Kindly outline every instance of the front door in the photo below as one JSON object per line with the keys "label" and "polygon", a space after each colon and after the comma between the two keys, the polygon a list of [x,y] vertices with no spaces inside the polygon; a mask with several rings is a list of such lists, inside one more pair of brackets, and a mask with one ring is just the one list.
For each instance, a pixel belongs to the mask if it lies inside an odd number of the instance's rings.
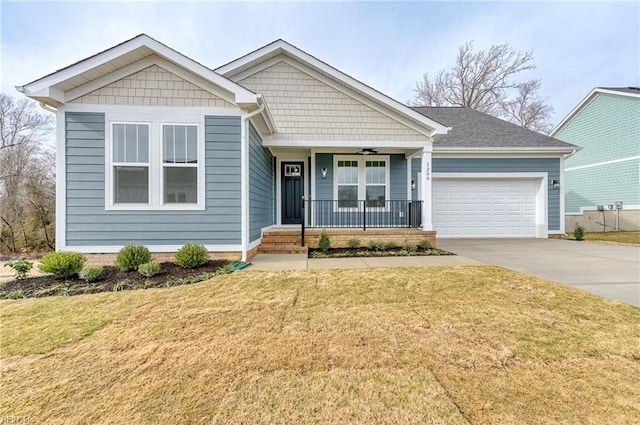
{"label": "front door", "polygon": [[302,198],[304,193],[303,172],[304,162],[283,162],[281,170],[282,191],[282,211],[281,224],[301,224],[303,219],[302,204]]}

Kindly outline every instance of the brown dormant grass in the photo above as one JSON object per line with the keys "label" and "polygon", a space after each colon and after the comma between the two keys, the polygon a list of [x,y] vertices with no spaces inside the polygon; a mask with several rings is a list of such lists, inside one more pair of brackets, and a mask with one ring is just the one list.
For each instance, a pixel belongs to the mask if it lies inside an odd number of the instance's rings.
{"label": "brown dormant grass", "polygon": [[274,272],[243,271],[191,286],[72,297],[0,302],[2,331],[0,416],[5,417],[28,417],[36,423],[82,424],[87,423],[185,423],[202,424],[319,423],[415,423],[454,424],[557,423],[632,424],[640,415],[640,309],[497,267],[457,267],[447,268]]}

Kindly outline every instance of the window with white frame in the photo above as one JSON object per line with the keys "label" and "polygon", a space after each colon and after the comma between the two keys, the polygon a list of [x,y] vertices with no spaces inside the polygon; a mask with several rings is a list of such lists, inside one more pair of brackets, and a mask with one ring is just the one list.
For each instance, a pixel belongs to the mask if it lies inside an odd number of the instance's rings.
{"label": "window with white frame", "polygon": [[337,177],[336,181],[337,191],[338,208],[356,208],[358,199],[359,176],[358,161],[340,160],[337,163]]}
{"label": "window with white frame", "polygon": [[389,195],[389,156],[381,155],[376,155],[375,159],[355,156],[334,155],[335,180],[334,185],[334,199],[337,199],[337,209],[352,209],[358,207],[358,200],[367,200],[367,208],[384,208]]}
{"label": "window with white frame", "polygon": [[198,171],[197,136],[197,126],[185,125],[163,125],[163,203],[197,203]]}
{"label": "window with white frame", "polygon": [[145,122],[110,121],[110,163],[107,168],[106,201],[106,209],[152,210],[169,209],[177,210],[204,209],[204,117],[195,122],[173,123],[149,120]]}
{"label": "window with white frame", "polygon": [[149,124],[135,124],[113,123],[113,181],[114,203],[137,204],[149,204]]}

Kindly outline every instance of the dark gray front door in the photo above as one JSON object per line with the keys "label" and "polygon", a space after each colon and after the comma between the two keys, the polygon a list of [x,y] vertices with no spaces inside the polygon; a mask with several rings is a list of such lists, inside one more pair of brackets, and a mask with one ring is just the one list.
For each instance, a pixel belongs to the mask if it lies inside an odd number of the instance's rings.
{"label": "dark gray front door", "polygon": [[301,224],[303,218],[302,207],[303,187],[304,189],[303,179],[304,171],[303,173],[304,162],[283,162],[281,170],[282,192],[282,215],[281,220],[282,224]]}

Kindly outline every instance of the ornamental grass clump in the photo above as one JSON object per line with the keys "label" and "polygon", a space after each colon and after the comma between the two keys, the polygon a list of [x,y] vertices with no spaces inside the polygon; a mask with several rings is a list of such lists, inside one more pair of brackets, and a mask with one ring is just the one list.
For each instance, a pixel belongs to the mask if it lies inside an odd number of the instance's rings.
{"label": "ornamental grass clump", "polygon": [[96,266],[92,267],[87,267],[83,268],[79,274],[80,278],[90,283],[98,280],[102,275],[104,270],[103,267]]}
{"label": "ornamental grass clump", "polygon": [[176,252],[174,262],[184,268],[192,269],[206,264],[209,260],[209,256],[205,247],[201,244],[186,243],[181,249]]}
{"label": "ornamental grass clump", "polygon": [[83,254],[76,252],[61,252],[63,251],[46,254],[40,261],[39,270],[45,273],[51,273],[57,278],[68,278],[76,275],[83,269],[86,259]]}
{"label": "ornamental grass clump", "polygon": [[155,261],[151,261],[151,262],[141,264],[138,268],[138,273],[146,277],[152,277],[160,273],[161,267],[160,263],[159,263]]}
{"label": "ornamental grass clump", "polygon": [[151,254],[149,250],[146,246],[140,245],[128,244],[119,251],[116,260],[116,266],[123,271],[129,271],[138,270],[140,265],[151,261]]}
{"label": "ornamental grass clump", "polygon": [[585,228],[581,225],[577,223],[576,224],[574,228],[574,237],[577,241],[581,241],[584,240],[585,232]]}

